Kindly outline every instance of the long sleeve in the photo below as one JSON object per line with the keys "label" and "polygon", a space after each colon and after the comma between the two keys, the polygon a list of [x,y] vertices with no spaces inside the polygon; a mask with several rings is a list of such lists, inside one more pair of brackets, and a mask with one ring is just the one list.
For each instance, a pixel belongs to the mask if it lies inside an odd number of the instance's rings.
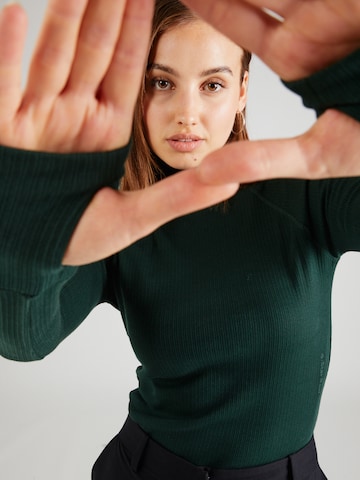
{"label": "long sleeve", "polygon": [[333,108],[339,110],[360,121],[360,90],[359,86],[360,76],[360,49],[349,55],[349,56],[325,69],[316,73],[309,77],[297,81],[289,82],[283,82],[288,88],[302,97],[304,105],[314,109],[319,116],[327,109]]}
{"label": "long sleeve", "polygon": [[[346,179],[326,180],[318,182],[310,182],[308,188],[308,195],[310,206],[309,210],[313,216],[312,222],[313,230],[316,234],[319,242],[331,251],[335,257],[347,251],[360,249],[360,227],[359,218],[360,181],[359,177]],[[360,51],[359,49],[341,61],[307,78],[293,82],[284,82],[287,87],[301,96],[305,105],[314,109],[320,116],[326,109],[333,108],[339,110],[360,122]]]}
{"label": "long sleeve", "polygon": [[127,149],[104,153],[74,154],[69,155],[22,151],[0,146],[0,354],[11,359],[26,361],[40,359],[54,349],[60,341],[78,326],[95,305],[106,298],[106,261],[79,268],[62,266],[61,261],[74,228],[93,196],[102,186],[115,186],[122,175]]}

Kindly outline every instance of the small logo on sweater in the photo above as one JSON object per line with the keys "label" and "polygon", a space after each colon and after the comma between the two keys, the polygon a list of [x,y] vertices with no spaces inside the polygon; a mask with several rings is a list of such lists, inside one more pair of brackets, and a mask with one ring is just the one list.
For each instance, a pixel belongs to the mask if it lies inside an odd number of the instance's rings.
{"label": "small logo on sweater", "polygon": [[325,374],[325,354],[323,353],[321,353],[320,358],[320,372],[319,381],[318,394],[321,395],[324,387],[326,375]]}

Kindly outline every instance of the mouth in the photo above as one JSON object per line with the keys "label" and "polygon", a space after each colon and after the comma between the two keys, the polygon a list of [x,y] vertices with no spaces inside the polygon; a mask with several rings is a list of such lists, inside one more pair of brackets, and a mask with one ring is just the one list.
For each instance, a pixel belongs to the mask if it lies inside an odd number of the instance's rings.
{"label": "mouth", "polygon": [[167,139],[168,144],[172,147],[175,151],[185,153],[191,152],[198,148],[205,140],[195,135],[183,134],[179,134],[171,137]]}

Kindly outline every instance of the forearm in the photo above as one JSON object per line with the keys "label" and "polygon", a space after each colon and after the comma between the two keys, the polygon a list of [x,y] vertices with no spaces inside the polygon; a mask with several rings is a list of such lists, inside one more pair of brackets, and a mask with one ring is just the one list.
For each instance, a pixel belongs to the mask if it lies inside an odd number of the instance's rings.
{"label": "forearm", "polygon": [[121,177],[127,150],[123,149],[106,153],[58,155],[17,150],[0,147],[0,229],[2,233],[0,241],[0,260],[3,268],[0,274],[0,288],[3,271],[12,271],[15,286],[28,293],[36,293],[37,287],[33,280],[27,283],[22,271],[32,269],[41,272],[59,267],[71,235],[83,212],[97,191],[103,187],[114,185]]}
{"label": "forearm", "polygon": [[79,219],[96,192],[103,187],[115,184],[122,174],[127,149],[101,154],[55,155],[17,150],[0,147],[0,354],[8,358],[25,361],[39,359],[47,354],[82,321],[92,308],[102,300],[106,273],[102,264],[77,269],[62,266],[61,261],[72,233]]}
{"label": "forearm", "polygon": [[349,55],[349,56],[327,68],[308,77],[297,81],[289,82],[283,82],[288,88],[302,97],[305,106],[312,108],[320,115],[327,109],[336,109],[360,121],[360,90],[359,86],[360,76],[360,49]]}

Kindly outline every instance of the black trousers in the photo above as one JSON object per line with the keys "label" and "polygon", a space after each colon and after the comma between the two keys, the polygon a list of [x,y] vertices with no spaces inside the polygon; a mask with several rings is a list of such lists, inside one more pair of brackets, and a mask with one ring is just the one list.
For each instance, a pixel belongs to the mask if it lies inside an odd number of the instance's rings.
{"label": "black trousers", "polygon": [[128,417],[120,433],[108,444],[95,463],[92,473],[92,480],[239,480],[327,480],[318,464],[315,444],[313,440],[298,452],[284,459],[259,467],[231,470],[212,469],[194,465],[168,451],[154,441],[135,423]]}

